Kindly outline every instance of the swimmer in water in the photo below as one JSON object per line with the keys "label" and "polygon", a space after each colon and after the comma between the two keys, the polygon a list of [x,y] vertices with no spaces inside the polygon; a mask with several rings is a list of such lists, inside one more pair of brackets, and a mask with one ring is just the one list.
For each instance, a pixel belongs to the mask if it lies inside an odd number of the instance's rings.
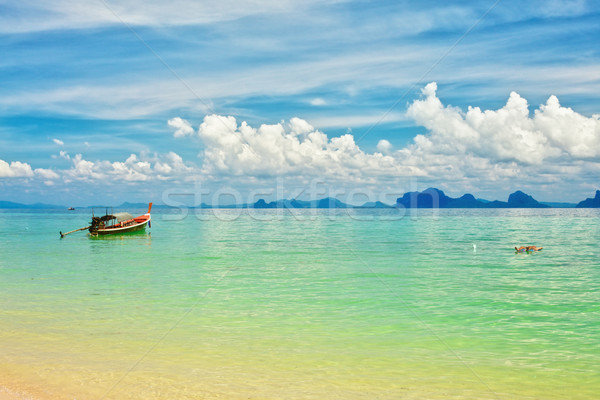
{"label": "swimmer in water", "polygon": [[522,246],[518,248],[516,246],[515,248],[516,252],[526,252],[535,251],[539,251],[543,249],[542,247],[530,246]]}

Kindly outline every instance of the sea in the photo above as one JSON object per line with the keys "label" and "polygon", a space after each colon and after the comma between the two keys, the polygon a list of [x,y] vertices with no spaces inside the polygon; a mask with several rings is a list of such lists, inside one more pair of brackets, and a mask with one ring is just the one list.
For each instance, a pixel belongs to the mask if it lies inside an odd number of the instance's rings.
{"label": "sea", "polygon": [[[92,210],[0,210],[0,395],[23,399],[541,399],[597,399],[600,391],[600,209],[468,209],[414,210],[380,209],[237,209],[199,210],[154,208],[150,228],[143,233],[93,238],[79,231],[61,239],[59,233],[87,226]],[[544,247],[535,253],[516,253],[514,247],[526,245]],[[120,210],[141,215],[147,210]]]}

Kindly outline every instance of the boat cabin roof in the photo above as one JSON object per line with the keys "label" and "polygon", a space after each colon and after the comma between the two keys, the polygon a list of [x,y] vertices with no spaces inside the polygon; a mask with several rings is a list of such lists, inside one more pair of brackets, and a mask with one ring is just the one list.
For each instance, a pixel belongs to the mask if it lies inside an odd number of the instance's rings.
{"label": "boat cabin roof", "polygon": [[126,212],[120,212],[122,213],[117,213],[113,214],[115,218],[116,218],[118,222],[122,222],[130,220],[134,218],[132,215]]}

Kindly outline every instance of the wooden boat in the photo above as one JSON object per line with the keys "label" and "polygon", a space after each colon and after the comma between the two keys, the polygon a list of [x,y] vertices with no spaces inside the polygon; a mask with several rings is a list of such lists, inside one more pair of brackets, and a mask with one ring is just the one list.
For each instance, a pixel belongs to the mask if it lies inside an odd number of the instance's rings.
{"label": "wooden boat", "polygon": [[92,216],[92,221],[90,226],[82,228],[65,233],[60,232],[61,238],[71,233],[87,229],[91,236],[95,236],[117,234],[122,234],[144,230],[146,226],[150,227],[152,203],[149,203],[148,213],[135,217],[130,214],[125,212],[121,213],[107,214],[101,217]]}
{"label": "wooden boat", "polygon": [[93,217],[91,226],[89,227],[89,231],[92,236],[116,234],[128,233],[143,230],[150,224],[152,203],[150,203],[147,213],[137,217],[133,217],[131,214],[124,212],[111,215],[106,215],[102,217]]}

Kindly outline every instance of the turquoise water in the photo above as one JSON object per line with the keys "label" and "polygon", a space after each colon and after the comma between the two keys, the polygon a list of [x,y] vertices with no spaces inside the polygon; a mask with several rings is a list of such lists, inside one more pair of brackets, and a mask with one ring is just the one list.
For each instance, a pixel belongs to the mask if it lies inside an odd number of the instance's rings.
{"label": "turquoise water", "polygon": [[[41,399],[364,399],[592,399],[600,392],[600,211],[568,209],[524,210],[416,210],[412,213],[383,210],[219,210],[191,211],[185,216],[156,209],[148,233],[93,239],[80,232],[59,240],[59,233],[87,225],[88,211],[40,212],[0,211],[0,386]],[[513,247],[530,244],[545,247],[535,254],[515,254]]]}

